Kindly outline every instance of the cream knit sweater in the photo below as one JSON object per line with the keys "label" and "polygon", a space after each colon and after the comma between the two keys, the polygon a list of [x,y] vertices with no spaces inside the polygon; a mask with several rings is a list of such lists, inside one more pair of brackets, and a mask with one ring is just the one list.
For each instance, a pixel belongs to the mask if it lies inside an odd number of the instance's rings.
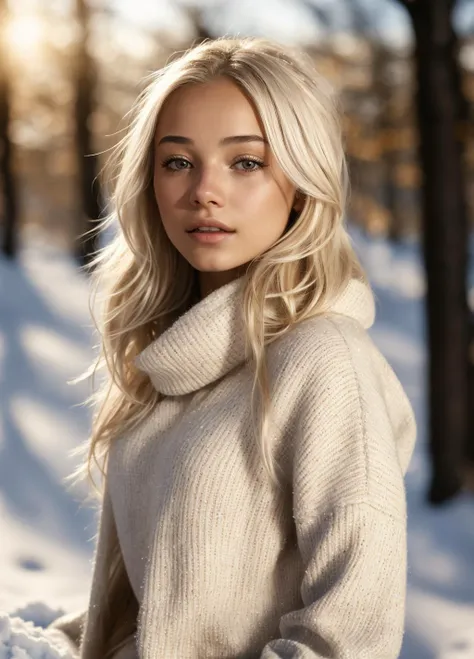
{"label": "cream knit sweater", "polygon": [[[250,403],[253,370],[244,362],[244,338],[241,318],[241,278],[202,299],[138,356],[137,364],[166,397],[136,431],[120,438],[112,447],[96,552],[91,595],[80,656],[84,659],[104,659],[101,640],[128,601],[136,602],[128,610],[138,631],[115,657],[149,659],[396,659],[403,636],[406,586],[406,513],[404,479],[415,441],[415,419],[401,384],[366,332],[374,320],[374,301],[370,289],[353,279],[328,314],[303,322],[267,348],[274,414],[272,430],[273,453],[284,471],[284,488],[275,491],[267,480],[251,430]],[[110,548],[117,536],[125,569],[118,584],[113,581]],[[59,620],[56,626],[75,637],[77,620]]]}

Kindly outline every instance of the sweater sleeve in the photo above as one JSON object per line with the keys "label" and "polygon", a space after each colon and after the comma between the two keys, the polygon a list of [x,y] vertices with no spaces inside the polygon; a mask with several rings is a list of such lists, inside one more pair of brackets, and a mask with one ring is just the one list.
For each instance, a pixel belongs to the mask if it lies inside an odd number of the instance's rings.
{"label": "sweater sleeve", "polygon": [[331,657],[335,659],[396,659],[399,655],[403,635],[406,577],[406,556],[405,523],[367,504],[356,504],[342,507],[321,520],[298,523],[299,545],[305,568],[301,591],[304,608],[285,614],[280,621],[281,638],[269,642],[262,651],[261,659],[321,659]]}
{"label": "sweater sleeve", "polygon": [[[80,659],[80,640],[82,635],[87,612],[85,611],[75,614],[69,614],[62,616],[49,625],[48,629],[53,634],[61,634],[62,642],[64,646],[71,654],[74,659]],[[113,659],[138,659],[138,655],[134,636],[130,636],[123,645],[114,652]]]}
{"label": "sweater sleeve", "polygon": [[[311,365],[311,373],[302,390],[289,457],[295,527],[303,573],[300,591],[303,607],[284,614],[280,619],[280,637],[267,643],[260,654],[262,659],[396,659],[399,655],[403,635],[406,591],[406,502],[403,476],[407,463],[407,446],[413,446],[415,427],[411,406],[396,378],[360,330],[348,337],[338,330],[337,324],[329,323],[323,346]],[[384,380],[380,378],[381,365],[386,371]]]}
{"label": "sweater sleeve", "polygon": [[48,629],[55,630],[63,635],[64,642],[75,657],[79,657],[80,640],[82,635],[86,615],[86,611],[80,611],[75,613],[63,615],[55,620],[49,625]]}

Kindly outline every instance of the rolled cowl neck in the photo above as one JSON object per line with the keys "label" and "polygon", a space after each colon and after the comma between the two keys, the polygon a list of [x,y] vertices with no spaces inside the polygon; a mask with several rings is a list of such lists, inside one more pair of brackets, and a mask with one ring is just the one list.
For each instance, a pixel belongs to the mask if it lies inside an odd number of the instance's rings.
{"label": "rolled cowl neck", "polygon": [[[198,302],[182,315],[164,332],[140,353],[135,359],[136,367],[147,374],[157,391],[167,396],[183,395],[197,391],[221,378],[245,361],[245,335],[242,311],[243,276],[214,291]],[[356,278],[350,280],[343,292],[325,313],[334,313],[348,316],[356,320],[366,329],[372,326],[375,318],[375,301],[370,287]]]}

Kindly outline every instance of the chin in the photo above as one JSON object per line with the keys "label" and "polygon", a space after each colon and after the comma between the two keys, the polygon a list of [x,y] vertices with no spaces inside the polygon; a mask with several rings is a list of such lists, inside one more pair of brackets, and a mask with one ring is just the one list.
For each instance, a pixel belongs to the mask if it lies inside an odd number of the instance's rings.
{"label": "chin", "polygon": [[204,273],[209,272],[224,272],[238,268],[241,264],[240,262],[234,263],[230,263],[219,259],[214,258],[210,259],[194,259],[189,261],[193,268],[200,272]]}

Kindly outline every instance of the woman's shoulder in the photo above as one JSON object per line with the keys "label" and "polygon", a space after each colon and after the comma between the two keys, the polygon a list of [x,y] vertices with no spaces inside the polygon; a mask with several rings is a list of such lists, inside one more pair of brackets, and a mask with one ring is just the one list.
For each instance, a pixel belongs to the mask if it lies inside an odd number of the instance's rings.
{"label": "woman's shoulder", "polygon": [[280,371],[287,368],[289,373],[295,369],[301,376],[306,372],[312,374],[330,366],[333,371],[337,367],[348,366],[354,368],[354,355],[363,353],[367,356],[378,351],[365,328],[356,319],[340,314],[332,313],[318,315],[303,321],[291,328],[282,336],[269,346],[269,362]]}
{"label": "woman's shoulder", "polygon": [[[399,462],[405,472],[413,450],[416,425],[412,407],[400,381],[391,366],[374,343],[366,329],[355,319],[339,314],[330,313],[309,319],[291,330],[274,345],[274,358],[269,360],[275,394],[278,400],[291,401],[298,416],[311,415],[318,410],[324,410],[324,417],[329,419],[352,418],[359,419],[361,436],[368,437],[367,424],[390,430],[381,430],[373,444],[380,448],[382,434],[386,435],[390,445],[395,437]],[[369,452],[369,441],[365,449]]]}
{"label": "woman's shoulder", "polygon": [[372,404],[375,399],[396,399],[401,407],[409,408],[407,397],[399,380],[392,367],[373,341],[367,330],[355,319],[341,314],[329,313],[319,315],[300,323],[271,345],[268,360],[271,377],[277,389],[283,387],[299,390],[299,395],[313,397],[324,390],[337,393],[337,400],[332,400],[331,404],[338,405],[351,398],[359,404]]}

